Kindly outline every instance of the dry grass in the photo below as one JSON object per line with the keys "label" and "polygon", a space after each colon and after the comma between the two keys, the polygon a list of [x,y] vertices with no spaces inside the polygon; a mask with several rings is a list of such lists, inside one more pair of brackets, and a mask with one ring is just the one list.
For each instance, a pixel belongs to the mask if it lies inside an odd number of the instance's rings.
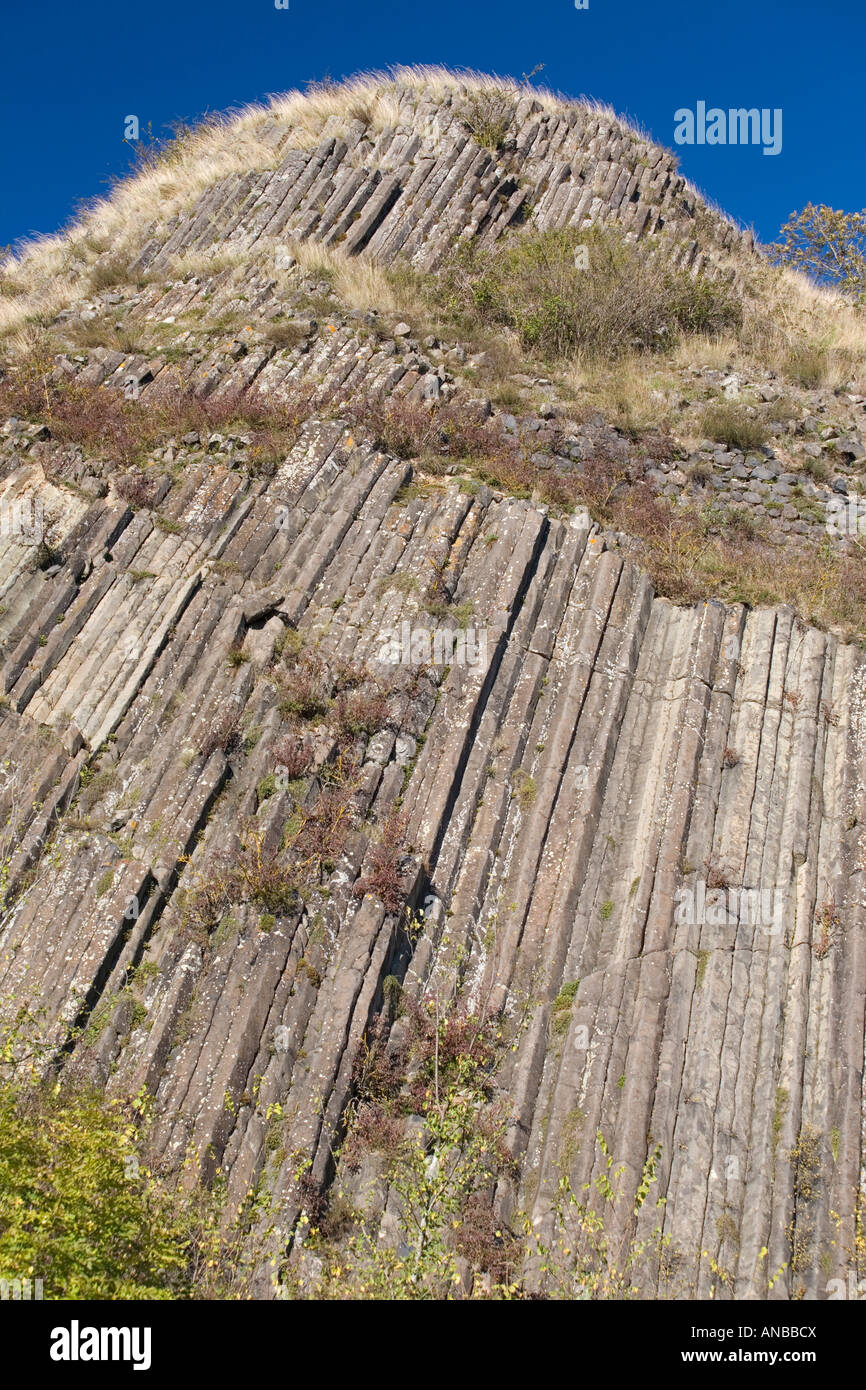
{"label": "dry grass", "polygon": [[318,243],[290,241],[285,243],[288,250],[297,260],[302,271],[309,275],[317,275],[329,281],[336,296],[343,306],[364,311],[375,308],[384,313],[411,312],[414,305],[406,303],[404,297],[398,302],[392,281],[385,271],[364,256],[350,257],[338,249],[324,247]]}
{"label": "dry grass", "polygon": [[[375,138],[387,127],[412,122],[419,104],[432,108],[446,98],[514,99],[528,90],[515,80],[471,72],[416,66],[359,75],[339,84],[326,83],[276,97],[269,105],[255,104],[207,120],[182,134],[154,157],[143,160],[138,171],[118,183],[107,198],[94,201],[64,233],[32,239],[0,270],[0,336],[13,333],[34,321],[49,322],[61,309],[107,285],[121,283],[125,264],[133,259],[146,235],[155,235],[213,185],[236,173],[260,171],[277,166],[279,147],[314,148],[326,136],[344,134],[355,120],[365,123],[368,137]],[[533,97],[549,112],[580,104],[598,119],[641,141],[645,137],[604,106],[589,102],[575,103],[533,86]],[[379,295],[381,284],[365,290],[363,276],[351,281],[361,298]]]}
{"label": "dry grass", "polygon": [[721,335],[714,337],[703,335],[695,335],[677,345],[671,357],[671,364],[678,369],[689,369],[695,367],[703,367],[719,371],[732,371],[742,358],[740,343],[734,335]]}
{"label": "dry grass", "polygon": [[798,388],[835,390],[853,383],[856,393],[866,394],[866,315],[835,292],[818,287],[798,272],[756,261],[744,267],[743,322],[737,334],[685,337],[670,356],[670,366],[680,371],[704,368],[755,376],[771,369]]}
{"label": "dry grass", "polygon": [[165,265],[164,280],[183,279],[189,276],[199,276],[214,277],[228,270],[239,270],[249,264],[250,258],[249,252],[238,246],[230,246],[217,243],[202,251],[189,251],[170,257]]}
{"label": "dry grass", "polygon": [[258,267],[275,277],[283,288],[288,288],[299,270],[302,275],[327,281],[343,308],[365,310],[374,308],[384,313],[405,313],[417,308],[416,300],[407,287],[400,284],[400,293],[395,292],[398,280],[361,253],[351,258],[339,248],[326,247],[314,241],[302,241],[286,238],[279,241],[279,251],[294,258],[299,268],[282,269],[275,264],[275,244],[264,243],[251,249],[217,243],[205,251],[184,253],[170,258],[164,270],[165,279],[184,279],[189,276],[213,277],[232,271],[235,284],[253,267]]}
{"label": "dry grass", "polygon": [[790,379],[809,385],[843,386],[853,379],[861,393],[866,390],[866,315],[834,291],[822,289],[797,272],[757,262],[747,279],[744,297],[744,321],[739,337],[741,349],[748,360],[777,370]]}
{"label": "dry grass", "polygon": [[168,436],[194,431],[204,434],[235,428],[250,436],[249,463],[251,471],[269,472],[294,447],[303,424],[312,412],[311,398],[314,388],[301,386],[278,401],[252,390],[202,398],[177,387],[155,388],[139,401],[127,400],[115,392],[62,376],[49,356],[36,352],[16,362],[14,371],[0,381],[0,419],[14,415],[47,424],[55,441],[79,445],[89,455],[106,459],[126,469],[146,462],[149,453]]}
{"label": "dry grass", "polygon": [[770,437],[765,411],[735,400],[719,399],[708,404],[700,414],[700,425],[703,436],[726,446],[746,452],[760,448]]}
{"label": "dry grass", "polygon": [[613,365],[578,354],[568,365],[561,378],[566,394],[574,396],[577,412],[583,416],[598,410],[610,424],[631,436],[650,430],[671,430],[677,415],[668,396],[679,385],[674,376],[665,370],[666,364],[657,358],[638,354],[625,356]]}
{"label": "dry grass", "polygon": [[616,490],[616,467],[601,460],[578,481],[577,489],[597,520],[630,537],[629,552],[651,575],[659,593],[677,603],[695,603],[712,597],[753,607],[787,604],[805,621],[850,640],[866,643],[866,560],[837,551],[827,538],[817,548],[773,544],[751,530],[736,509],[701,509],[676,506],[643,483]]}

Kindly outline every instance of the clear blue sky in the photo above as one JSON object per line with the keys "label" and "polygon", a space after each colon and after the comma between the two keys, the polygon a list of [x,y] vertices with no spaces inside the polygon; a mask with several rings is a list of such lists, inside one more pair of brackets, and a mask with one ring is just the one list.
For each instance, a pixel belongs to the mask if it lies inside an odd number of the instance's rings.
{"label": "clear blue sky", "polygon": [[0,245],[65,225],[79,201],[104,192],[108,178],[129,166],[128,149],[122,142],[124,116],[134,114],[160,134],[172,122],[256,100],[325,77],[339,78],[365,69],[420,62],[472,67],[518,77],[544,62],[540,81],[566,94],[595,96],[638,121],[656,140],[673,147],[674,111],[706,100],[707,106],[783,109],[783,149],[778,156],[763,156],[760,147],[686,146],[679,148],[683,172],[717,203],[770,241],[789,213],[811,200],[851,210],[866,207],[866,134],[863,111],[866,67],[866,7],[863,0],[644,0],[589,0],[589,9],[577,12],[573,0],[367,0],[290,0],[290,10],[277,10],[272,0],[150,0],[142,5],[121,0],[47,0],[42,4],[2,0],[5,59],[0,87]]}

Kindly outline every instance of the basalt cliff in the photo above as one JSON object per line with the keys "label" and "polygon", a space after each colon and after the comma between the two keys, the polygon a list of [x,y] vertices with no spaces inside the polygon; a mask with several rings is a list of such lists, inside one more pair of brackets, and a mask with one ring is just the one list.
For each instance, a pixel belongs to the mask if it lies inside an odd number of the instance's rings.
{"label": "basalt cliff", "polygon": [[[246,1211],[243,1248],[255,1297],[311,1290],[358,1228],[409,1262],[421,1249],[405,1209],[461,1148],[445,1121],[475,1108],[479,1131],[464,1146],[478,1179],[452,1168],[456,1290],[464,1298],[498,1286],[568,1293],[574,1260],[640,1297],[826,1298],[832,1281],[862,1274],[866,762],[866,665],[859,639],[857,515],[864,409],[856,362],[834,383],[639,345],[674,373],[651,389],[672,415],[643,429],[566,378],[524,325],[475,337],[467,293],[483,320],[494,258],[567,244],[578,277],[585,233],[735,303],[764,265],[760,247],[686,185],[671,155],[602,109],[482,80],[408,72],[297,96],[191,135],[155,155],[71,230],[4,268],[0,449],[0,649],[3,854],[0,1007],[38,1028],[47,1068],[115,1097],[148,1096],[148,1162],[181,1191],[220,1180],[227,1223]],[[714,545],[731,560],[739,538],[767,567],[760,594],[699,568]],[[678,425],[713,403],[766,426],[758,443]],[[773,574],[801,558],[808,594],[773,590]],[[424,1158],[414,1189],[393,1169],[414,1143]],[[702,517],[702,540],[676,530],[684,516]]]}

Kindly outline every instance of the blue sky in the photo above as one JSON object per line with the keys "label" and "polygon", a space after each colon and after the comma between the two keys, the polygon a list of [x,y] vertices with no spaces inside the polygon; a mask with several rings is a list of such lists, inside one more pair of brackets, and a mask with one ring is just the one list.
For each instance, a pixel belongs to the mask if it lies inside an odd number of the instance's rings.
{"label": "blue sky", "polygon": [[863,113],[866,8],[862,0],[722,0],[708,5],[705,0],[589,0],[589,9],[577,11],[573,0],[440,0],[431,5],[412,0],[290,0],[289,10],[276,10],[273,0],[152,0],[144,5],[105,0],[20,5],[4,0],[3,32],[7,57],[0,89],[0,247],[28,234],[58,230],[71,218],[79,201],[105,192],[108,179],[128,167],[129,154],[122,141],[124,117],[131,113],[163,135],[170,123],[249,102],[317,80],[400,63],[434,63],[483,69],[518,77],[544,62],[539,81],[570,96],[595,96],[637,121],[656,139],[673,148],[676,109],[709,106],[783,109],[783,146],[778,156],[764,156],[759,146],[680,146],[681,168],[709,197],[770,241],[790,212],[811,200],[855,211],[866,205],[866,144]]}

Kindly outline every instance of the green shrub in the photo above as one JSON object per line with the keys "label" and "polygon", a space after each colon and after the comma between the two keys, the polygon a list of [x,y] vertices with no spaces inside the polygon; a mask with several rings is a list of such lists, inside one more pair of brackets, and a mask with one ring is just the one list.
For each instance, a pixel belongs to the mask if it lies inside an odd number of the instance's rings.
{"label": "green shrub", "polygon": [[463,121],[478,144],[494,152],[501,149],[514,116],[514,103],[509,97],[495,90],[482,90],[472,93],[468,99]]}
{"label": "green shrub", "polygon": [[40,1277],[46,1299],[172,1299],[192,1296],[197,1254],[208,1237],[199,1222],[197,1202],[178,1201],[168,1187],[149,1173],[140,1161],[135,1107],[88,1092],[63,1095],[47,1088],[31,1091],[6,1080],[0,1082],[0,1272],[5,1278]]}
{"label": "green shrub", "polygon": [[[620,233],[596,227],[584,232],[566,228],[552,231],[525,230],[489,250],[479,249],[476,243],[464,243],[437,279],[436,298],[462,327],[476,326],[479,320],[491,327],[505,326],[517,332],[524,347],[554,358],[582,354],[585,358],[609,360],[634,351],[656,351],[670,348],[682,334],[716,335],[739,323],[741,310],[727,288],[716,281],[673,268],[661,253],[626,242]],[[587,268],[580,266],[579,247]]]}

